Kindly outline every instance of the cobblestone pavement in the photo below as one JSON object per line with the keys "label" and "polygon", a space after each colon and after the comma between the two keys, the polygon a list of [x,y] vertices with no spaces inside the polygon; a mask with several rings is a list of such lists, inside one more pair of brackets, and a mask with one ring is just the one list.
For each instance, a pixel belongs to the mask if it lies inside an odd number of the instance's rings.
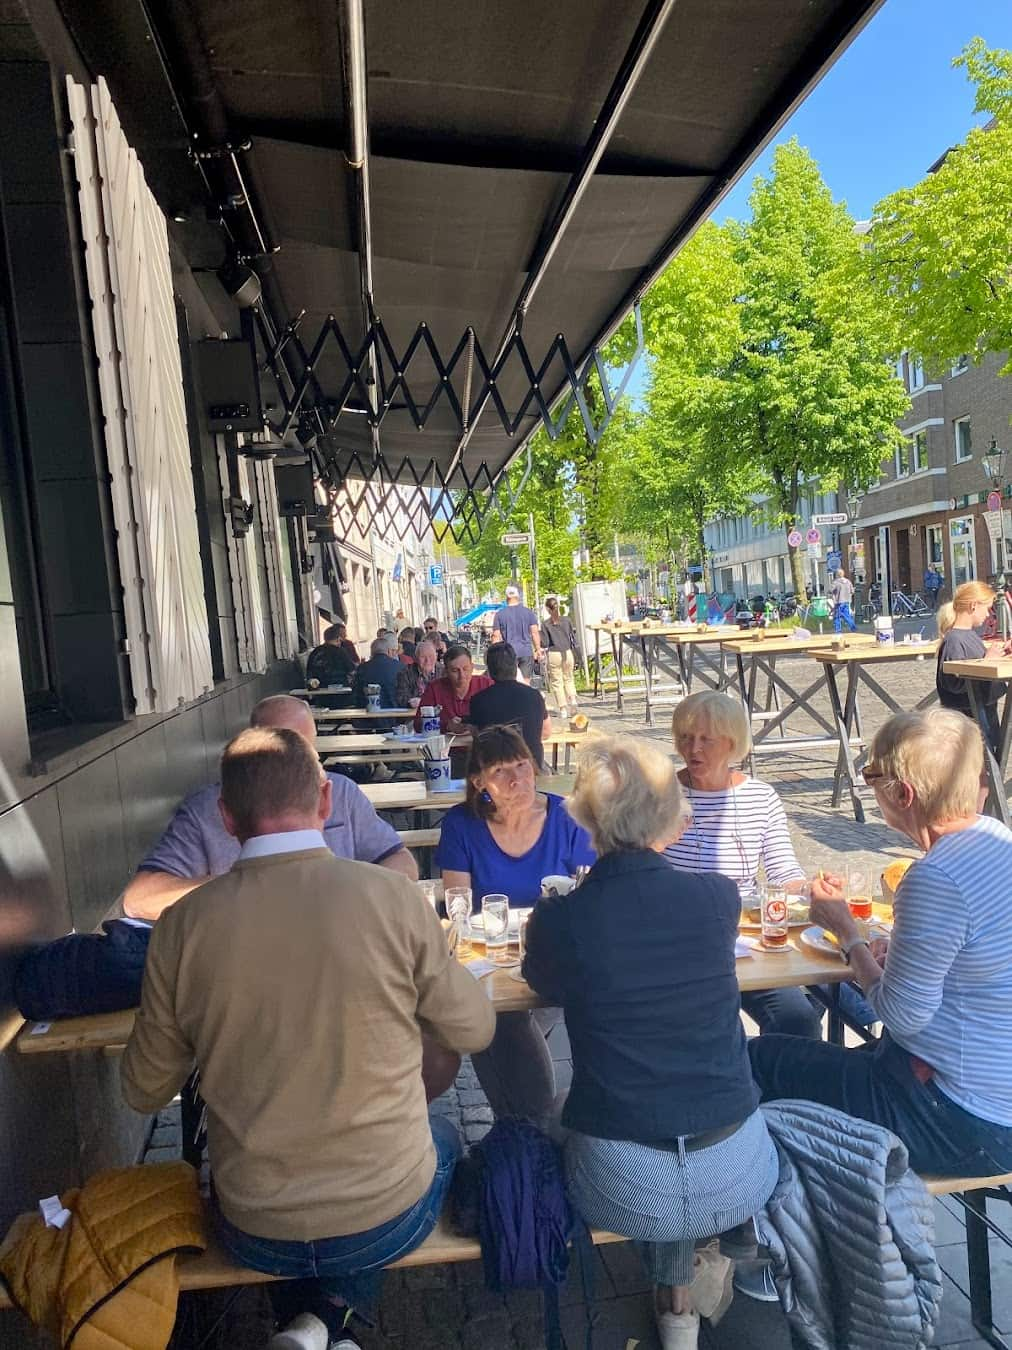
{"label": "cobblestone pavement", "polygon": [[[367,1350],[538,1350],[544,1343],[538,1294],[493,1295],[484,1288],[480,1263],[459,1266],[396,1272],[388,1276],[378,1328],[360,1333]],[[756,772],[779,790],[797,853],[807,871],[864,864],[877,876],[886,860],[912,852],[904,840],[886,827],[870,799],[865,824],[856,823],[848,802],[838,809],[830,805],[835,755],[831,747],[766,754]],[[597,1248],[595,1270],[596,1350],[658,1350],[652,1322],[648,1286],[633,1246],[626,1244]],[[958,1205],[948,1197],[936,1203],[937,1248],[946,1286],[936,1346],[966,1350],[985,1347],[970,1323],[964,1232]],[[778,1309],[738,1297],[718,1329],[705,1331],[701,1342],[707,1350],[789,1350],[789,1340]],[[249,1350],[263,1346],[270,1335],[269,1309],[263,1290],[247,1290],[235,1301],[210,1345]],[[454,1087],[434,1104],[434,1110],[456,1121],[470,1146],[488,1131],[493,1117],[467,1060]],[[644,727],[642,699],[630,698],[624,716],[618,717],[613,696],[598,704],[583,700],[595,729],[639,735],[668,746],[671,709],[660,709],[654,729]],[[934,663],[930,660],[880,668],[876,676],[902,707],[911,707],[933,687]],[[996,1324],[1004,1334],[1012,1333],[1012,1253],[992,1239]],[[575,1269],[562,1293],[563,1329],[570,1348],[583,1344],[586,1308]],[[153,1135],[151,1156],[161,1159],[178,1152],[178,1116],[163,1112]],[[568,1085],[572,1068],[563,1025],[551,1034],[560,1091]],[[189,1296],[189,1318],[198,1315],[205,1326],[222,1310],[222,1295]],[[865,734],[870,736],[888,713],[871,698],[863,700]],[[781,667],[789,682],[804,687],[810,663],[792,662]],[[182,1318],[175,1350],[197,1344],[190,1323]],[[812,724],[800,718],[787,734],[812,734]],[[814,703],[828,715],[828,699],[823,692]]]}

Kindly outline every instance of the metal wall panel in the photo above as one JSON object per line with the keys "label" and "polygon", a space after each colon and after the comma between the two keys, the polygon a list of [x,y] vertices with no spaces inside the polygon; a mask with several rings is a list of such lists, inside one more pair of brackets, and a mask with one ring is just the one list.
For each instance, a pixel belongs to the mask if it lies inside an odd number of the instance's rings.
{"label": "metal wall panel", "polygon": [[168,712],[210,690],[213,681],[168,244],[164,217],[147,187],[139,161],[124,136],[103,79],[89,91],[68,80],[96,344],[100,362],[99,378],[107,435],[134,695],[138,712]]}

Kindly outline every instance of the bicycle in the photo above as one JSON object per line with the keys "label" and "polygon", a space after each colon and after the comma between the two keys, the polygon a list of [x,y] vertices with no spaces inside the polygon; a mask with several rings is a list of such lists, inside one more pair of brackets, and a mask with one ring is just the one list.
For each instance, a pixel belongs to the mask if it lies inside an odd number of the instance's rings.
{"label": "bicycle", "polygon": [[891,613],[894,618],[916,618],[929,617],[932,611],[918,592],[909,596],[900,590],[894,590],[891,597]]}

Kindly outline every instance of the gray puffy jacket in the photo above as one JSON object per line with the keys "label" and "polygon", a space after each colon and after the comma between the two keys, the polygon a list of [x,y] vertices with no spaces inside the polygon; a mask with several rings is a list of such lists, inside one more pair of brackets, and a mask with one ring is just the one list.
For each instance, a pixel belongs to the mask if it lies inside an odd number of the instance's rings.
{"label": "gray puffy jacket", "polygon": [[777,1288],[791,1328],[800,1343],[812,1350],[921,1350],[932,1343],[943,1288],[934,1252],[933,1205],[920,1179],[909,1168],[906,1146],[889,1130],[815,1103],[783,1100],[761,1107],[780,1156],[779,1181],[758,1221],[762,1239],[770,1248]]}

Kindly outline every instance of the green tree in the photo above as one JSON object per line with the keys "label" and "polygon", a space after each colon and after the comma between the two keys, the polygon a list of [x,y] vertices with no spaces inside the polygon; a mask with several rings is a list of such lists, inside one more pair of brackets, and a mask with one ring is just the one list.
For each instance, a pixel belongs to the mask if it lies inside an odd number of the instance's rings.
{"label": "green tree", "polygon": [[[898,333],[870,285],[859,283],[856,262],[863,244],[843,204],[834,202],[811,155],[793,139],[776,150],[770,178],[758,178],[750,201],[753,217],[741,228],[736,249],[742,288],[738,303],[742,339],[725,375],[725,396],[713,404],[714,434],[756,473],[768,517],[788,534],[798,526],[801,497],[814,486],[836,488],[841,483],[867,485],[879,477],[882,462],[902,440],[896,422],[908,405],[908,397],[885,357],[898,349]],[[799,596],[807,593],[801,552],[788,545],[793,582]]]}
{"label": "green tree", "polygon": [[[894,192],[875,207],[864,266],[882,302],[894,312],[904,343],[936,371],[962,353],[978,360],[983,353],[1012,351],[1012,50],[988,49],[978,36],[953,63],[964,68],[977,90],[975,112],[990,114],[989,126],[972,129],[961,144],[948,152],[939,167],[914,187]],[[1012,374],[1012,358],[1001,373]]]}

